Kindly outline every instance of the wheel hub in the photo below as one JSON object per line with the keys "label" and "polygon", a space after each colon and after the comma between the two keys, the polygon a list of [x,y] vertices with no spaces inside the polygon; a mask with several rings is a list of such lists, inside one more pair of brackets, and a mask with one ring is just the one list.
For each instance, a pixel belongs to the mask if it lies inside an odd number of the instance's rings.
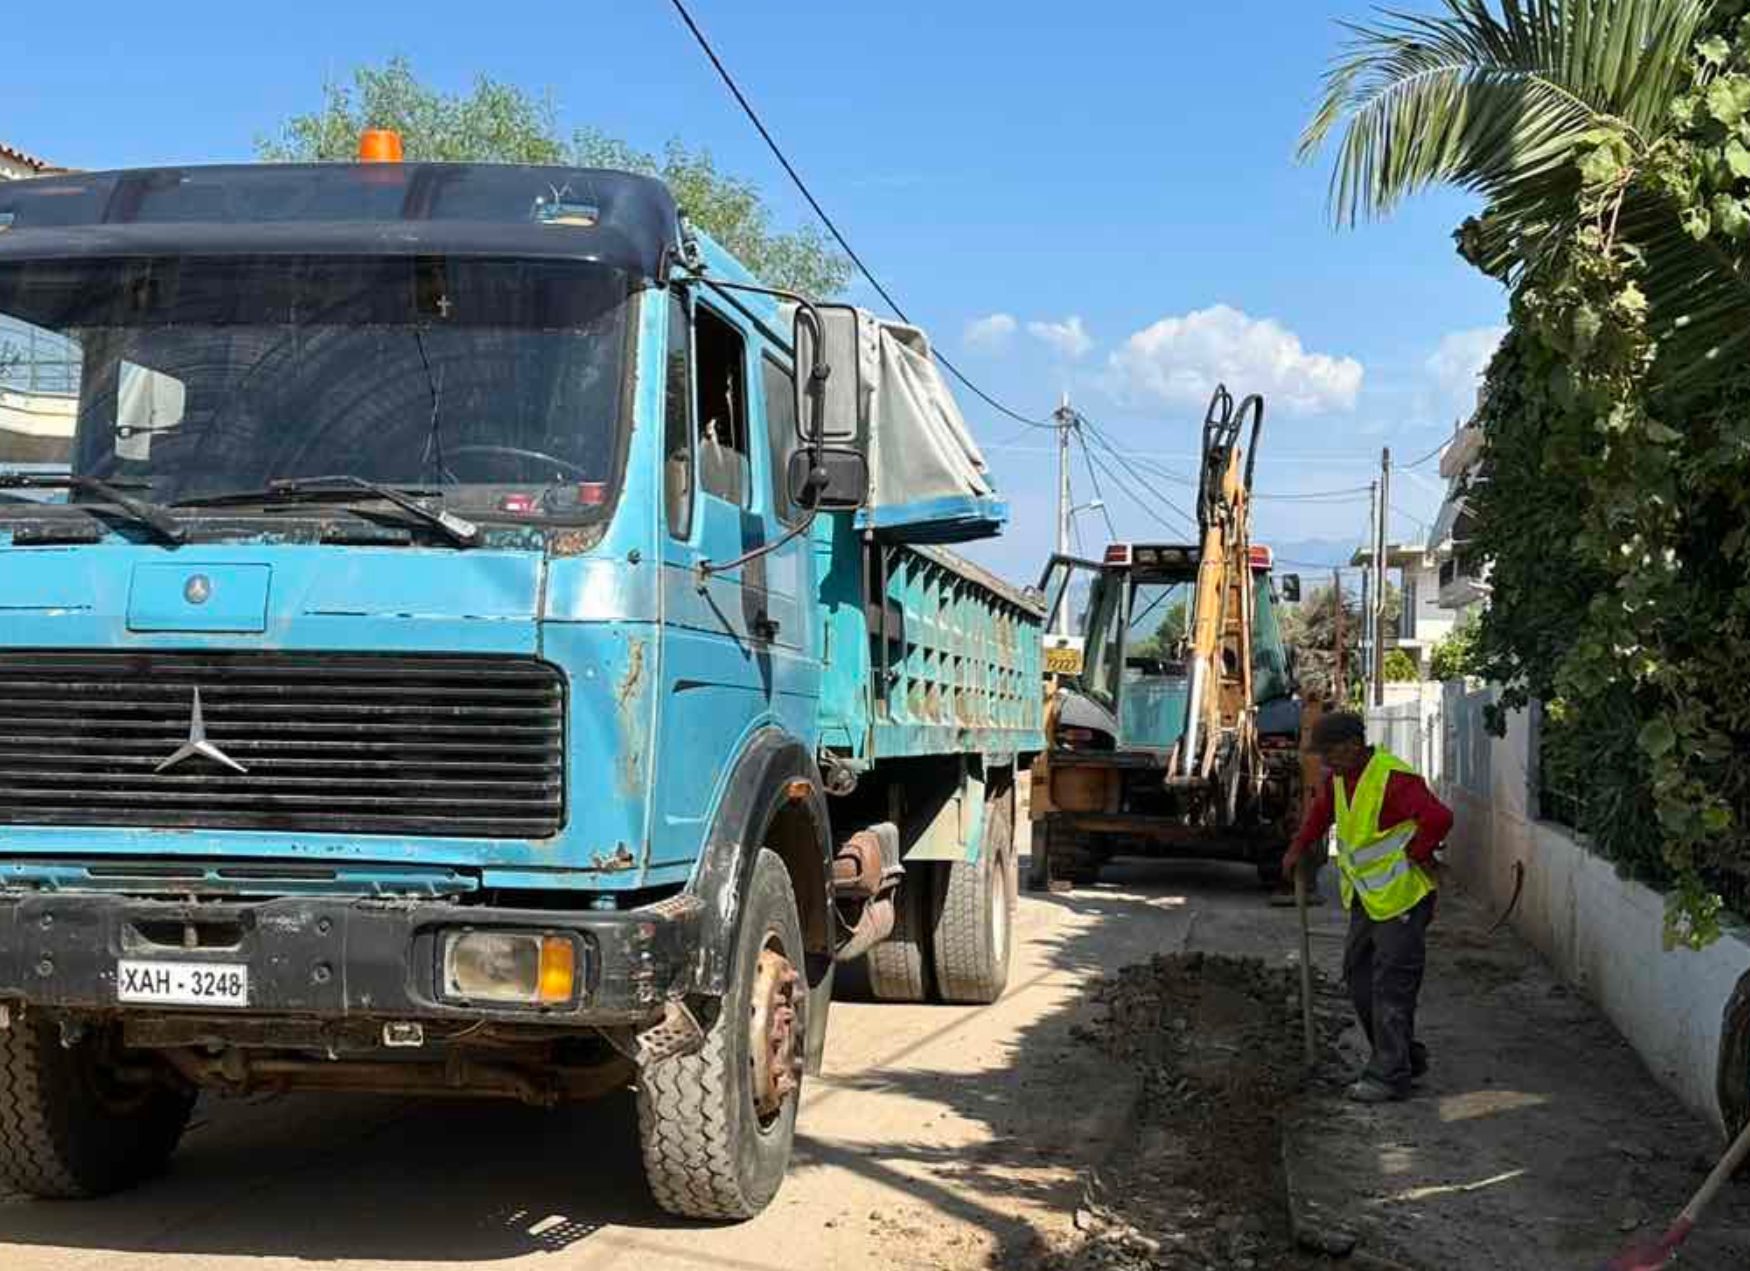
{"label": "wheel hub", "polygon": [[796,997],[799,974],[781,949],[767,946],[759,956],[752,996],[749,1055],[753,1103],[763,1125],[776,1118],[790,1094],[798,1087],[801,1062],[797,1021]]}

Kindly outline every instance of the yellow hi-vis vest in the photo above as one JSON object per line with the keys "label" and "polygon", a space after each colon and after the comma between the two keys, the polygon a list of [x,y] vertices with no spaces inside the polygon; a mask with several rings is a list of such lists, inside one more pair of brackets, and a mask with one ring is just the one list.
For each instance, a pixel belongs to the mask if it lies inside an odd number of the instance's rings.
{"label": "yellow hi-vis vest", "polygon": [[1413,772],[1412,766],[1381,749],[1375,749],[1350,801],[1341,774],[1333,774],[1334,817],[1343,908],[1350,909],[1358,893],[1369,917],[1381,922],[1405,914],[1436,888],[1431,876],[1408,856],[1406,849],[1417,831],[1416,822],[1408,821],[1382,830],[1378,823],[1389,778],[1393,772]]}

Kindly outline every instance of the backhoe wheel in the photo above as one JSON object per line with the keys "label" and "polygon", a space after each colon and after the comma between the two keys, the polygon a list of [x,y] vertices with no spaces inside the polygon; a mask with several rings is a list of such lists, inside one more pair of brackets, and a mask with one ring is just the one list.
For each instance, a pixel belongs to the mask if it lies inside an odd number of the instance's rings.
{"label": "backhoe wheel", "polygon": [[1028,869],[1026,880],[1029,891],[1044,892],[1049,890],[1051,879],[1050,861],[1051,823],[1049,817],[1033,820],[1031,824]]}
{"label": "backhoe wheel", "polygon": [[1005,783],[1001,790],[993,790],[984,807],[984,836],[977,860],[949,864],[933,915],[933,960],[939,997],[949,1003],[986,1004],[998,1000],[1008,980],[1016,902],[1017,870],[1013,841],[1015,801],[1013,783]]}
{"label": "backhoe wheel", "polygon": [[660,1207],[677,1216],[711,1220],[742,1220],[758,1214],[776,1194],[789,1163],[804,1060],[807,998],[800,919],[787,870],[776,853],[762,848],[755,863],[732,964],[730,984],[697,1052],[656,1061],[639,1072],[637,1094],[639,1130],[647,1181]]}
{"label": "backhoe wheel", "polygon": [[1092,885],[1098,881],[1101,868],[1110,854],[1099,847],[1091,834],[1067,829],[1048,818],[1034,823],[1033,858],[1030,878],[1044,875],[1039,890],[1047,890],[1054,882],[1077,886]]}
{"label": "backhoe wheel", "polygon": [[927,914],[929,910],[932,876],[937,870],[932,864],[908,866],[897,893],[895,924],[890,936],[870,950],[865,959],[871,994],[880,1001],[918,1003],[929,1000],[930,990]]}
{"label": "backhoe wheel", "polygon": [[191,1116],[195,1094],[166,1084],[127,1084],[118,1080],[106,1056],[101,1035],[95,1033],[71,1046],[63,1046],[58,1023],[33,1012],[0,1033],[0,1182],[35,1197],[61,1199],[96,1197],[128,1188],[160,1171],[174,1150]]}

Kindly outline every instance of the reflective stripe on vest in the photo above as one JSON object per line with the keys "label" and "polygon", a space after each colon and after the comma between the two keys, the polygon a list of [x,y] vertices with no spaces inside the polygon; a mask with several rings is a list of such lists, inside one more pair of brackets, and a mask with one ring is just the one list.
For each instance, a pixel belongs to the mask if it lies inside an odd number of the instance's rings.
{"label": "reflective stripe on vest", "polygon": [[1406,850],[1418,827],[1410,821],[1382,830],[1378,824],[1387,783],[1394,772],[1413,772],[1409,764],[1377,748],[1357,783],[1352,802],[1341,775],[1332,775],[1338,864],[1344,907],[1351,907],[1358,893],[1369,917],[1379,922],[1405,914],[1435,889],[1430,875],[1409,858]]}

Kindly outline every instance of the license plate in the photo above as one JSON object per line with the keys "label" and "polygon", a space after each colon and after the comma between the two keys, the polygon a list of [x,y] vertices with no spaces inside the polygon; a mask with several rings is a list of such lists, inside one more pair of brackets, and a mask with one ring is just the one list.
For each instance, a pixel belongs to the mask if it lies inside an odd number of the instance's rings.
{"label": "license plate", "polygon": [[123,959],[117,963],[117,1001],[195,1006],[240,1007],[249,1005],[247,965]]}

